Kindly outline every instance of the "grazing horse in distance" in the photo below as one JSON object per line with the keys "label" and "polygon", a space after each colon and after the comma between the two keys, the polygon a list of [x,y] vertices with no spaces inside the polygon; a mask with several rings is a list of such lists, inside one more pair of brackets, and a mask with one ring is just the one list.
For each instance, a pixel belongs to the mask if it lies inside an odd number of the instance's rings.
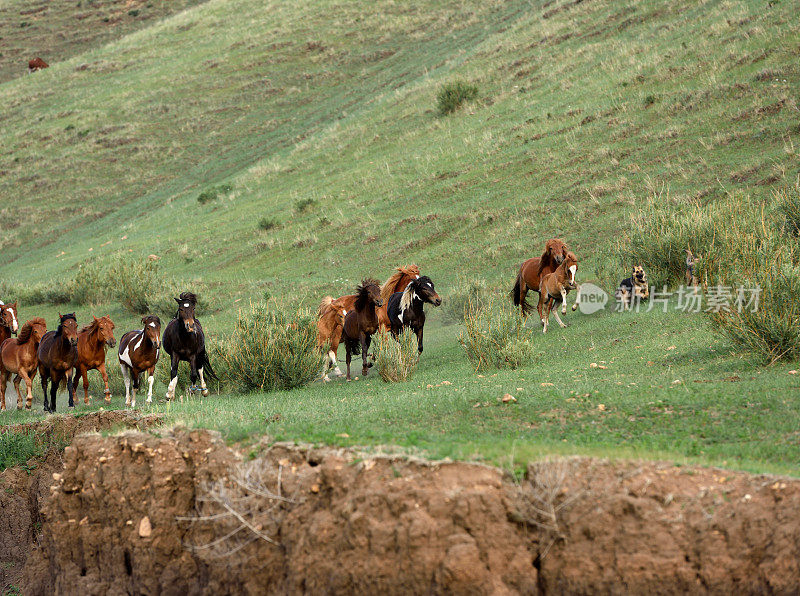
{"label": "grazing horse in distance", "polygon": [[528,290],[539,291],[540,283],[542,277],[556,270],[567,256],[568,249],[563,240],[553,238],[546,242],[544,253],[539,257],[535,257],[527,260],[521,265],[511,294],[514,305],[521,307],[521,314],[526,315],[532,311],[532,306],[525,300]]}
{"label": "grazing horse in distance", "polygon": [[17,308],[17,302],[10,304],[5,304],[0,300],[0,346],[7,339],[18,333]]}
{"label": "grazing horse in distance", "polygon": [[33,399],[32,388],[32,382],[36,375],[38,364],[37,352],[41,340],[47,331],[45,320],[39,316],[26,322],[23,326],[17,338],[9,338],[0,345],[0,410],[6,410],[5,397],[8,377],[14,372],[14,385],[17,392],[17,408],[22,409],[22,395],[20,389],[20,381],[25,380],[27,394],[26,409],[31,409]]}
{"label": "grazing horse in distance", "polygon": [[203,396],[208,396],[209,392],[204,379],[204,370],[207,369],[211,378],[217,379],[209,361],[205,347],[205,337],[199,321],[195,317],[195,311],[197,300],[195,294],[188,292],[183,292],[180,297],[175,299],[178,304],[178,309],[174,318],[168,323],[163,336],[163,346],[165,350],[171,357],[171,378],[166,395],[168,401],[173,398],[178,379],[178,366],[180,361],[185,361],[189,363],[191,384],[190,391],[197,391],[197,382],[198,376],[200,381],[200,390]]}
{"label": "grazing horse in distance", "polygon": [[[38,367],[44,396],[44,411],[49,412],[55,412],[57,391],[62,381],[66,380],[70,408],[74,407],[74,394],[72,380],[73,368],[77,360],[78,329],[77,320],[74,313],[59,315],[60,319],[57,329],[46,333],[40,342],[37,353],[39,363]],[[48,407],[47,392],[48,380],[52,383],[50,391],[50,404]]]}
{"label": "grazing horse in distance", "polygon": [[28,70],[29,74],[49,67],[49,66],[44,60],[39,57],[37,57],[30,60],[28,64]]}
{"label": "grazing horse in distance", "polygon": [[[566,314],[566,296],[569,291],[576,288],[575,277],[578,263],[574,254],[570,251],[555,271],[542,277],[539,290],[538,313],[543,326],[543,333],[546,333],[549,320],[549,315],[555,303],[559,301],[562,305],[561,310],[562,314]],[[560,318],[557,309],[553,312],[560,327],[567,327]],[[572,305],[574,311],[576,305]]]}
{"label": "grazing horse in distance", "polygon": [[378,330],[379,324],[377,309],[381,307],[383,303],[380,294],[380,289],[376,280],[372,279],[364,279],[356,289],[356,297],[354,308],[345,315],[342,336],[346,349],[347,381],[351,380],[350,367],[352,355],[361,352],[362,358],[362,373],[365,377],[368,373],[367,355],[371,340],[371,336]]}
{"label": "grazing horse in distance", "polygon": [[[327,351],[327,360],[322,375],[322,381],[329,381],[328,372],[332,367],[337,376],[343,376],[336,360],[336,356],[342,333],[344,318],[349,311],[353,310],[357,295],[346,295],[335,299],[327,295],[322,301],[318,309],[318,343],[322,351]],[[390,324],[386,311],[388,299],[393,293],[403,291],[412,280],[419,278],[420,272],[418,265],[414,264],[397,268],[395,273],[390,276],[381,288],[381,295],[384,305],[378,309],[379,324],[381,328],[389,328]]]}
{"label": "grazing horse in distance", "polygon": [[[143,326],[141,330],[129,331],[122,336],[118,352],[118,356],[126,388],[126,406],[136,408],[136,392],[139,388],[141,373],[147,369],[148,375],[148,392],[146,402],[151,404],[155,367],[159,359],[161,328],[161,321],[157,315],[145,315],[141,320]],[[131,384],[132,386],[132,399],[131,396]]]}
{"label": "grazing horse in distance", "polygon": [[396,337],[403,327],[411,327],[418,339],[418,351],[421,355],[423,349],[423,334],[425,321],[424,304],[428,303],[437,306],[441,305],[442,300],[436,292],[433,283],[429,277],[423,276],[410,282],[402,292],[393,293],[389,299],[386,310],[390,321],[391,334]]}
{"label": "grazing horse in distance", "polygon": [[87,406],[90,402],[88,389],[89,387],[88,370],[98,369],[104,382],[104,395],[106,404],[111,401],[111,392],[109,388],[106,367],[106,347],[113,347],[116,343],[113,332],[115,326],[108,314],[101,318],[93,317],[93,322],[89,325],[82,327],[78,333],[76,372],[73,382],[73,393],[77,390],[79,379],[82,378],[85,396],[83,401]]}

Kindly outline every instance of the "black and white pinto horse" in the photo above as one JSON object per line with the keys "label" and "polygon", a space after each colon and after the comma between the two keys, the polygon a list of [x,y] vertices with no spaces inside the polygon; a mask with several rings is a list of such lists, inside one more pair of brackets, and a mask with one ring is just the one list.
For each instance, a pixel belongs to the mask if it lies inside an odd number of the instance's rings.
{"label": "black and white pinto horse", "polygon": [[388,302],[387,313],[390,324],[391,333],[395,338],[401,332],[404,327],[410,327],[417,337],[419,354],[423,352],[423,334],[426,317],[424,311],[424,304],[429,303],[435,306],[441,305],[442,301],[436,292],[432,280],[427,276],[422,276],[410,282],[404,291],[393,293]]}
{"label": "black and white pinto horse", "polygon": [[[203,396],[208,396],[209,392],[204,377],[205,369],[211,378],[217,379],[209,361],[206,350],[204,334],[200,322],[195,318],[196,296],[190,292],[184,292],[176,300],[178,307],[175,317],[169,322],[164,332],[162,343],[164,349],[171,359],[171,366],[170,381],[166,395],[167,400],[173,399],[178,379],[178,366],[180,361],[189,362],[191,383],[190,392],[201,391]],[[198,377],[200,381],[199,389],[197,385]]]}

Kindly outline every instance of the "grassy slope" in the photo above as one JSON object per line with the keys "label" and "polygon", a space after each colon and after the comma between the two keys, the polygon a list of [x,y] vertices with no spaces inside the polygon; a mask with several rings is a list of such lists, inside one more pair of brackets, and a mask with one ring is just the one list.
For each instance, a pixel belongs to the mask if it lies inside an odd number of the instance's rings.
{"label": "grassy slope", "polygon": [[[768,198],[772,185],[792,182],[797,175],[798,24],[788,1],[767,9],[759,2],[597,2],[436,4],[317,3],[312,6],[213,1],[30,77],[1,84],[3,144],[0,154],[2,277],[13,280],[52,279],[85,261],[124,252],[160,254],[164,268],[206,292],[219,310],[205,325],[217,334],[233,321],[232,299],[259,297],[263,289],[310,303],[324,292],[344,293],[365,272],[384,277],[396,263],[418,261],[444,295],[459,271],[507,286],[516,262],[536,252],[547,235],[565,236],[581,256],[583,280],[619,270],[605,255],[637,201],[666,184],[673,200],[707,200],[736,186]],[[744,467],[799,471],[797,385],[781,366],[763,373],[709,335],[707,324],[696,316],[643,316],[629,321],[612,315],[574,320],[573,328],[544,338],[541,359],[523,371],[499,373],[496,384],[472,375],[450,328],[432,329],[418,380],[391,388],[372,380],[363,387],[315,387],[291,394],[232,398],[218,415],[219,402],[170,407],[181,420],[224,427],[234,439],[262,429],[281,437],[417,446],[437,455],[489,456],[562,448],[689,456]],[[433,100],[437,86],[457,75],[478,82],[481,99],[450,118],[436,117]],[[525,401],[514,409],[471,407],[522,386]],[[196,202],[198,192],[221,181],[233,184],[233,193],[203,207]],[[262,215],[279,219],[281,228],[262,233],[255,224]],[[588,361],[614,359],[618,367],[587,372]],[[76,64],[90,61],[104,66],[103,73],[73,70]],[[122,327],[132,327],[134,318],[108,305]],[[317,205],[299,214],[294,203],[310,197]],[[454,384],[446,390],[424,390],[446,379]],[[604,357],[585,351],[594,344]],[[282,420],[264,422],[275,411]]]}

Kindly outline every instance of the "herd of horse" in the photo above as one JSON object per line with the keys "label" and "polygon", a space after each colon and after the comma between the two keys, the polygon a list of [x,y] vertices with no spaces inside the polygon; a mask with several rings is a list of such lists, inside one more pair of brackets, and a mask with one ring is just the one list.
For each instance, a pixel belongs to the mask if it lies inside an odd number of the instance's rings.
{"label": "herd of horse", "polygon": [[[110,402],[111,398],[106,367],[106,349],[115,346],[114,324],[109,316],[94,317],[91,323],[79,328],[75,313],[60,314],[57,329],[48,332],[45,319],[36,316],[19,327],[17,316],[17,303],[7,304],[0,303],[0,410],[6,410],[6,389],[11,375],[17,394],[17,408],[31,409],[33,400],[32,382],[38,371],[43,391],[45,412],[55,412],[57,391],[62,384],[66,384],[70,407],[74,407],[74,398],[79,378],[83,379],[84,403],[89,405],[88,371],[97,369],[103,377],[105,401]],[[151,403],[155,369],[162,346],[171,359],[170,381],[166,397],[173,399],[178,379],[178,365],[182,360],[189,364],[191,385],[190,390],[209,394],[204,373],[216,378],[208,359],[202,326],[195,316],[196,296],[190,292],[184,292],[176,299],[178,310],[161,335],[161,320],[155,315],[147,315],[141,318],[142,328],[129,331],[122,336],[117,353],[126,389],[126,406],[135,407],[142,373],[148,374],[147,402]],[[25,381],[27,395],[24,404],[20,384]]]}
{"label": "herd of horse", "polygon": [[[5,304],[0,300],[0,410],[6,410],[5,398],[8,381],[12,376],[17,395],[17,407],[30,409],[33,401],[32,382],[38,371],[44,396],[44,411],[55,412],[58,387],[66,383],[70,407],[74,407],[74,398],[79,379],[83,379],[84,403],[89,404],[88,370],[98,370],[102,376],[106,403],[111,399],[106,366],[106,350],[115,346],[114,324],[109,316],[94,317],[91,323],[79,328],[75,313],[61,314],[56,330],[48,331],[44,318],[35,317],[18,326],[17,303]],[[370,364],[368,357],[372,336],[382,328],[396,338],[404,328],[410,328],[416,336],[418,352],[422,354],[426,303],[438,307],[443,302],[429,277],[421,274],[418,265],[399,266],[383,285],[371,278],[363,279],[352,294],[335,298],[327,295],[318,307],[317,330],[318,344],[325,358],[320,380],[329,381],[331,369],[338,376],[344,376],[337,363],[337,353],[340,343],[345,343],[347,378],[350,382],[352,356],[362,355],[362,375],[368,375]],[[162,335],[160,317],[150,314],[141,317],[141,328],[126,332],[120,339],[117,355],[126,389],[126,406],[135,407],[142,374],[146,373],[148,381],[147,403],[152,402],[155,369],[162,347],[170,357],[170,380],[166,394],[168,401],[174,398],[178,377],[178,364],[183,361],[189,364],[191,391],[209,395],[205,377],[217,378],[208,359],[203,329],[195,314],[197,296],[190,292],[184,292],[176,299],[178,309]],[[560,326],[565,326],[553,307],[560,303],[562,315],[566,313],[566,294],[576,287],[577,258],[561,239],[549,239],[542,255],[525,261],[520,268],[510,297],[524,317],[533,310],[526,297],[531,290],[540,294],[537,309],[545,333],[552,310]],[[27,395],[24,404],[20,384],[25,381]]]}

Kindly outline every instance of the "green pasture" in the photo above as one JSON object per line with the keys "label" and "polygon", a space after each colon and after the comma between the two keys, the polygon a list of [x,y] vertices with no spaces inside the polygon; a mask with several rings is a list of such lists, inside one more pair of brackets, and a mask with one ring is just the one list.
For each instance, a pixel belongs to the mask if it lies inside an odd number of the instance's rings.
{"label": "green pasture", "polygon": [[[181,3],[179,12],[154,1],[149,21],[124,25],[49,57],[51,69],[10,79],[0,68],[0,300],[35,285],[58,287],[77,277],[81,266],[156,255],[163,277],[202,295],[206,310],[199,315],[213,343],[230,330],[239,308],[268,297],[288,306],[314,308],[322,296],[347,294],[364,275],[385,279],[398,264],[418,263],[447,301],[463,279],[476,278],[507,292],[521,260],[540,253],[547,237],[564,237],[581,259],[577,278],[610,287],[628,273],[614,253],[635,208],[652,197],[679,205],[707,205],[734,191],[761,201],[799,180],[800,24],[792,1],[720,0],[409,2],[211,0]],[[503,465],[554,452],[671,459],[760,471],[800,473],[800,384],[792,363],[763,366],[716,334],[705,316],[670,312],[567,314],[571,327],[542,334],[535,319],[528,322],[538,355],[521,369],[475,373],[457,342],[460,325],[446,325],[441,312],[431,312],[422,362],[412,381],[387,385],[374,374],[348,384],[338,381],[283,393],[233,395],[222,386],[212,397],[163,403],[164,386],[157,382],[158,402],[142,411],[167,411],[169,424],[217,428],[228,440],[248,445],[259,437],[405,450],[435,457],[479,459]],[[110,299],[90,305],[21,304],[20,320],[42,314],[53,327],[58,312],[76,310],[81,324],[92,315],[112,314],[119,337],[140,319]],[[436,90],[457,78],[478,86],[478,97],[446,117],[437,113]],[[6,425],[41,417],[41,390],[36,379],[34,411],[0,414]],[[0,36],[23,44],[16,17],[0,24]],[[124,405],[116,358],[111,353],[115,409]],[[44,31],[74,17],[50,13],[35,25]],[[103,405],[99,376],[92,376],[93,410]],[[16,15],[29,3],[10,0],[2,7]],[[95,10],[116,9],[117,3],[95,1]],[[497,403],[505,392],[518,397],[516,404]]]}

